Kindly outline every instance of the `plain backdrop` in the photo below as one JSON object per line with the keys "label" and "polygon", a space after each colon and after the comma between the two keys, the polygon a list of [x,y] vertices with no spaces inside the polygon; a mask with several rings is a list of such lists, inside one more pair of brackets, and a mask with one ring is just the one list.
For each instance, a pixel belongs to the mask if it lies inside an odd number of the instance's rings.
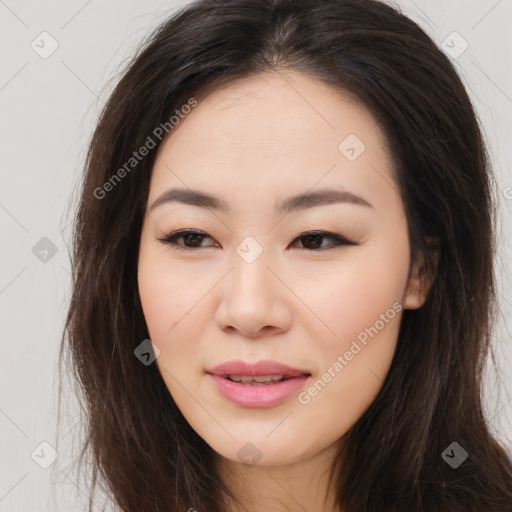
{"label": "plain backdrop", "polygon": [[[30,1],[0,0],[0,168],[1,176],[0,197],[1,255],[0,276],[1,379],[0,394],[0,512],[85,511],[85,484],[74,478],[67,468],[77,453],[71,442],[78,432],[77,411],[70,397],[59,436],[58,465],[53,463],[56,435],[57,354],[70,295],[70,261],[68,253],[73,190],[80,178],[87,143],[98,113],[121,70],[144,35],[185,2],[68,0]],[[511,58],[512,0],[399,0],[395,4],[420,24],[447,53],[451,46],[465,51],[451,56],[467,87],[477,109],[494,162],[494,172],[500,188],[500,217],[497,268],[500,304],[495,350],[501,373],[488,372],[485,402],[489,424],[512,450],[511,418],[512,414],[512,295],[511,286],[512,183],[510,141],[512,130],[512,81]]]}

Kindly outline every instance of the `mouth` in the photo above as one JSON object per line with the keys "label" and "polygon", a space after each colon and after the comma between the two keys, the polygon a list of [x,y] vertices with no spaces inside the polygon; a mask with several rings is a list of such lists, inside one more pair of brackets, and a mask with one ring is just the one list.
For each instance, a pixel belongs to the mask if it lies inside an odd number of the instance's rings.
{"label": "mouth", "polygon": [[[249,385],[262,385],[264,386],[271,385],[288,380],[293,379],[298,377],[279,375],[266,375],[258,376],[236,375],[229,375],[218,375],[221,377],[240,384]],[[311,374],[307,374],[308,377]]]}
{"label": "mouth", "polygon": [[237,382],[244,379],[252,378],[258,382],[266,382],[276,380],[287,379],[304,375],[311,375],[310,370],[296,368],[276,361],[265,360],[254,363],[250,363],[240,360],[234,360],[226,362],[206,371],[207,373],[220,376]]}
{"label": "mouth", "polygon": [[239,406],[246,407],[270,407],[275,406],[286,400],[295,392],[300,390],[311,376],[311,372],[272,361],[263,361],[256,364],[252,364],[241,361],[231,361],[218,366],[206,372],[215,384],[217,389],[224,398]]}

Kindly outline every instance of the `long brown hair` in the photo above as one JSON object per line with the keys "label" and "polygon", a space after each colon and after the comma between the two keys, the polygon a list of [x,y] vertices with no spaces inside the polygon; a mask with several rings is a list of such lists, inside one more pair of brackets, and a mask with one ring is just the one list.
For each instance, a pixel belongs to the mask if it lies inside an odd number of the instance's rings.
{"label": "long brown hair", "polygon": [[[340,506],[350,512],[504,511],[512,509],[512,459],[492,435],[482,409],[483,370],[491,345],[497,306],[494,271],[496,211],[490,162],[474,108],[452,62],[417,24],[388,4],[375,0],[198,0],[182,8],[155,30],[140,47],[107,101],[90,141],[74,229],[72,260],[72,296],[61,345],[59,370],[64,362],[76,374],[76,393],[80,398],[84,439],[78,463],[90,462],[94,473],[88,502],[91,511],[98,482],[124,512],[223,511],[229,491],[214,469],[212,449],[189,425],[174,402],[155,364],[144,366],[134,355],[134,349],[149,337],[138,294],[137,267],[139,241],[153,163],[161,141],[155,134],[156,127],[169,125],[170,116],[193,98],[199,99],[217,86],[266,71],[297,70],[354,95],[368,108],[384,129],[408,219],[412,267],[422,254],[424,272],[435,272],[435,280],[423,308],[404,311],[394,360],[377,399],[351,429],[333,467]],[[455,469],[442,454],[456,441],[468,457]],[[133,162],[133,153],[148,143],[148,136],[155,144],[145,157]]]}

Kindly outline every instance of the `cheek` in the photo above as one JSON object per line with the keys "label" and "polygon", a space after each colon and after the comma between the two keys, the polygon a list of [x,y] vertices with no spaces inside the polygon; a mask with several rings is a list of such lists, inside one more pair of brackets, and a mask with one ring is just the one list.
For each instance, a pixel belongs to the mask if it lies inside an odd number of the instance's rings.
{"label": "cheek", "polygon": [[[195,311],[189,303],[192,299],[190,291],[175,280],[160,274],[148,276],[139,286],[141,301],[150,339],[158,347],[160,352],[155,362],[170,394],[180,405],[180,409],[186,408],[186,397],[182,396],[183,391],[179,383],[183,383],[191,377],[190,369],[195,368],[194,360],[197,356],[197,341],[200,337],[193,330],[199,328],[196,323],[190,320],[191,316]],[[179,294],[175,290],[180,290]]]}
{"label": "cheek", "polygon": [[152,340],[162,340],[168,331],[175,325],[179,318],[180,302],[176,294],[170,292],[168,280],[164,277],[157,278],[153,275],[147,274],[144,280],[139,282],[139,290],[140,298],[149,333]]}
{"label": "cheek", "polygon": [[193,279],[169,265],[170,259],[164,252],[155,250],[143,236],[139,255],[138,270],[138,286],[141,303],[150,336],[156,342],[170,338],[179,322],[186,318],[187,312],[191,310],[198,301],[198,292]]}
{"label": "cheek", "polygon": [[308,306],[324,324],[325,335],[323,339],[327,341],[332,340],[330,344],[338,345],[341,340],[346,341],[355,337],[366,328],[370,327],[381,319],[381,315],[385,315],[393,321],[402,297],[407,275],[407,257],[402,257],[398,254],[394,254],[394,259],[387,258],[381,249],[363,252],[358,255],[324,275],[312,286],[307,280],[302,282],[301,296],[308,297]]}
{"label": "cheek", "polygon": [[141,252],[139,259],[139,293],[143,311],[151,341],[161,350],[156,362],[169,389],[179,393],[174,377],[180,382],[190,377],[196,368],[199,372],[198,362],[202,357],[203,347],[200,342],[205,328],[205,323],[211,320],[212,315],[207,311],[208,305],[206,294],[210,287],[208,281],[204,282],[197,272],[185,271],[177,265],[169,266],[169,258],[147,250],[147,253]]}
{"label": "cheek", "polygon": [[316,420],[311,422],[331,426],[323,428],[322,435],[334,438],[346,432],[364,413],[376,398],[387,375],[394,356],[401,318],[400,290],[390,274],[382,274],[383,268],[365,266],[365,272],[339,275],[338,281],[329,279],[329,292],[317,303],[319,314],[334,333],[326,330],[323,326],[319,327],[314,346],[317,359],[317,373],[308,388],[299,396],[299,403],[305,404],[305,412]]}
{"label": "cheek", "polygon": [[[160,275],[149,277],[138,286],[145,319],[151,339],[162,349],[179,348],[185,346],[189,348],[194,338],[194,329],[200,329],[201,316],[199,312],[201,308],[198,291],[178,280]],[[184,344],[184,330],[188,338]]]}

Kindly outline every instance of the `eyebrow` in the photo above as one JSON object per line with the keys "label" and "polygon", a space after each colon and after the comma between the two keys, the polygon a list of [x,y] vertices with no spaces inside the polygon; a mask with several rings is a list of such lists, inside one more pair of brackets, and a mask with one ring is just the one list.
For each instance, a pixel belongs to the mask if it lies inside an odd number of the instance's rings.
{"label": "eyebrow", "polygon": [[[371,208],[375,208],[368,201],[357,195],[346,190],[326,189],[322,189],[291,196],[285,200],[276,207],[276,211],[282,214],[324,205],[339,203],[344,203]],[[222,198],[197,190],[186,188],[174,188],[165,192],[154,201],[149,210],[151,212],[160,205],[171,202],[178,202],[199,207],[212,209],[226,213],[230,211],[229,203]]]}

